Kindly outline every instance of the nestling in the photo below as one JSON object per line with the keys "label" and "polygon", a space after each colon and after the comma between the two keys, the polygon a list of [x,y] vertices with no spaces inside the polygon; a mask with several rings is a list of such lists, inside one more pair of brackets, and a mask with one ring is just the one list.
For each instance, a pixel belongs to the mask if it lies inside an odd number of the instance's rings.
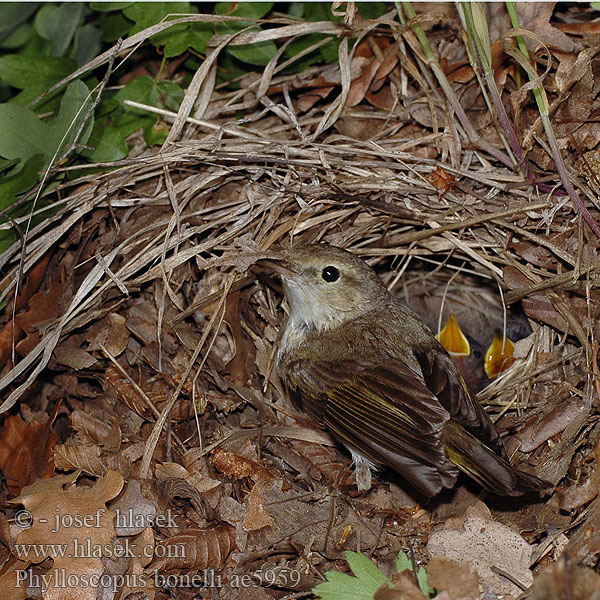
{"label": "nestling", "polygon": [[513,467],[509,462],[502,442],[487,414],[471,394],[448,354],[421,319],[392,296],[376,273],[363,261],[344,249],[320,244],[296,248],[291,251],[286,265],[270,264],[282,276],[290,313],[282,338],[277,360],[277,368],[298,407],[328,429],[351,451],[356,463],[359,488],[370,487],[370,468],[389,466],[423,494],[432,496],[455,485],[460,469],[485,488],[500,495],[514,496],[551,487],[549,483]]}

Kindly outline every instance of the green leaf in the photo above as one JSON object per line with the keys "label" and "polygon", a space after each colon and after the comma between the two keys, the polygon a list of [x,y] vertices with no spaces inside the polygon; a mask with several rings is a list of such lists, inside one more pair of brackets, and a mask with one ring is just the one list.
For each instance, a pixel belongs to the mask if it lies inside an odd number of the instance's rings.
{"label": "green leaf", "polygon": [[416,577],[420,588],[423,593],[427,598],[431,598],[435,595],[435,591],[428,583],[428,577],[426,572],[424,568],[420,567],[416,574]]}
{"label": "green leaf", "polygon": [[20,162],[18,159],[0,159],[0,173],[7,170],[14,166]]}
{"label": "green leaf", "polygon": [[120,103],[125,111],[134,111],[139,113],[138,109],[128,107],[122,104],[124,100],[130,100],[141,103],[148,104],[152,104],[158,100],[158,95],[155,83],[151,77],[144,75],[133,80],[115,94],[114,99]]}
{"label": "green leaf", "polygon": [[100,29],[103,41],[111,42],[115,41],[121,37],[124,37],[133,26],[133,22],[125,17],[121,12],[113,14],[103,14],[100,19]]}
{"label": "green leaf", "polygon": [[128,18],[134,21],[135,25],[128,34],[132,35],[160,22],[168,15],[185,13],[183,14],[189,14],[192,10],[189,2],[135,2],[123,10],[123,14]]}
{"label": "green leaf", "polygon": [[375,19],[385,14],[386,10],[385,4],[381,2],[358,2],[356,6],[360,14],[363,18],[370,19]]}
{"label": "green leaf", "polygon": [[161,101],[161,105],[170,110],[175,112],[178,111],[185,94],[182,88],[178,85],[170,81],[160,81],[157,86],[157,88],[160,94]]}
{"label": "green leaf", "polygon": [[148,146],[158,145],[162,145],[166,139],[168,134],[168,128],[166,124],[163,120],[159,119],[157,122],[148,127],[144,127],[144,134],[143,136],[145,141]]}
{"label": "green leaf", "polygon": [[113,115],[112,126],[118,129],[125,137],[137,130],[141,128],[145,128],[154,124],[157,120],[157,116],[142,110],[130,107],[123,104],[124,99],[131,100],[137,102],[154,106],[158,104],[160,97],[156,84],[149,76],[140,76],[128,84],[114,96],[114,100],[120,104],[121,108],[118,114]]}
{"label": "green leaf", "polygon": [[337,38],[320,47],[319,51],[324,60],[328,63],[337,61],[339,54],[339,47],[341,40]]}
{"label": "green leaf", "polygon": [[413,568],[412,562],[408,556],[404,551],[400,551],[397,558],[396,563],[396,568],[398,573],[401,573],[407,570],[412,572]]}
{"label": "green leaf", "polygon": [[86,64],[100,53],[102,37],[99,28],[91,24],[86,24],[79,28],[75,36],[73,56],[79,66]]}
{"label": "green leaf", "polygon": [[344,17],[334,15],[331,10],[331,4],[324,2],[304,2],[305,19],[310,22],[323,21],[334,21],[341,22]]}
{"label": "green leaf", "polygon": [[355,577],[335,571],[328,571],[325,575],[327,581],[314,587],[312,592],[323,600],[372,600],[376,591],[385,583],[389,581],[371,560],[361,553],[346,551],[345,557]]}
{"label": "green leaf", "polygon": [[41,154],[37,154],[28,159],[21,170],[16,174],[8,176],[3,176],[0,182],[0,210],[4,210],[10,207],[15,201],[19,195],[29,190],[38,182],[39,174],[44,162],[44,156]]}
{"label": "green leaf", "polygon": [[108,125],[108,117],[101,119],[97,119],[90,137],[87,143],[94,150],[85,150],[81,153],[92,162],[108,162],[120,160],[128,155],[128,147],[124,135],[120,130]]}
{"label": "green leaf", "polygon": [[7,37],[0,44],[0,48],[5,49],[17,49],[25,45],[30,40],[32,33],[32,26],[28,23],[24,23],[19,26]]}
{"label": "green leaf", "polygon": [[8,37],[38,9],[39,3],[15,2],[4,2],[0,4],[0,42],[4,41]]}
{"label": "green leaf", "polygon": [[273,7],[274,3],[270,2],[224,2],[215,4],[215,13],[219,15],[235,16],[242,17],[247,17],[255,19],[259,19],[267,15]]}
{"label": "green leaf", "polygon": [[55,57],[33,56],[11,54],[0,57],[0,78],[16,88],[24,89],[30,86],[38,86],[49,87],[74,71],[77,65],[72,59]]}
{"label": "green leaf", "polygon": [[288,6],[288,14],[292,17],[303,18],[304,14],[304,2],[290,2]]}
{"label": "green leaf", "polygon": [[600,10],[600,2],[591,2],[590,5],[591,8],[595,10]]}
{"label": "green leaf", "polygon": [[212,36],[212,32],[208,30],[193,30],[189,28],[183,31],[173,33],[164,46],[164,55],[168,58],[178,56],[191,47],[201,54],[205,52],[206,47]]}
{"label": "green leaf", "polygon": [[[39,119],[34,112],[22,106],[7,103],[0,105],[0,129],[3,133],[0,137],[0,155],[6,158],[19,158],[25,161],[37,154],[43,154],[45,159],[44,167],[48,165],[55,152],[58,157],[68,148],[79,128],[79,124],[85,115],[85,108],[76,116],[79,109],[83,104],[88,94],[88,88],[80,81],[74,81],[69,84],[62,99],[59,113],[53,123],[49,124]],[[93,116],[89,121],[80,139],[80,143],[85,143],[89,137],[93,123]],[[69,133],[65,138],[66,132],[71,126]],[[76,119],[72,127],[71,122]]]}
{"label": "green leaf", "polygon": [[277,50],[275,43],[271,40],[261,42],[227,47],[228,52],[237,59],[249,64],[259,66],[265,66],[275,54]]}
{"label": "green leaf", "polygon": [[53,44],[52,56],[64,56],[83,18],[84,3],[72,2],[74,3],[64,3],[59,6],[47,5],[43,6],[38,12],[35,18],[34,26],[39,35]]}
{"label": "green leaf", "polygon": [[119,11],[126,8],[134,2],[90,2],[90,8],[95,11],[100,12],[104,12]]}
{"label": "green leaf", "polygon": [[[57,141],[57,147],[64,134],[69,130],[67,137],[63,143],[62,150],[65,151],[74,139],[84,118],[92,103],[92,99],[88,98],[89,92],[88,88],[82,81],[76,80],[69,84],[61,101],[60,110],[58,115],[53,123],[50,127],[51,131],[50,135]],[[78,141],[79,144],[85,144],[89,138],[93,128],[94,118],[92,116],[87,123]]]}
{"label": "green leaf", "polygon": [[0,231],[0,254],[4,253],[7,250],[17,241],[18,237],[16,231],[12,230],[4,230]]}

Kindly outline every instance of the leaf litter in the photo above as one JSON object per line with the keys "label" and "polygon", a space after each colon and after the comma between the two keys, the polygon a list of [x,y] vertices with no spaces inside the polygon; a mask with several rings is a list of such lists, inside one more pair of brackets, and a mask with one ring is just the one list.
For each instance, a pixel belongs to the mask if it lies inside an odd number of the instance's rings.
{"label": "leaf litter", "polygon": [[[408,550],[415,566],[424,565],[439,599],[467,598],[597,598],[600,555],[598,313],[598,241],[561,189],[529,92],[517,89],[518,66],[499,51],[501,34],[509,28],[506,14],[489,4],[488,15],[496,73],[538,186],[498,159],[503,133],[485,102],[468,59],[455,9],[417,17],[439,54],[440,66],[456,86],[474,137],[450,109],[457,100],[440,87],[410,26],[401,27],[389,17],[373,23],[356,14],[345,23],[272,24],[262,38],[276,41],[315,32],[363,38],[355,48],[342,41],[337,63],[290,75],[278,54],[262,72],[245,78],[236,91],[217,88],[210,73],[223,46],[252,42],[252,32],[219,38],[190,85],[178,113],[161,112],[171,131],[160,152],[151,149],[59,186],[56,214],[38,225],[1,257],[5,311],[1,339],[3,414],[0,465],[8,483],[2,494],[11,505],[2,524],[2,582],[61,572],[79,577],[105,574],[123,585],[100,590],[103,598],[307,598],[329,571],[351,567],[359,581],[363,557],[375,598],[423,598],[425,593],[410,573],[394,570],[399,551]],[[518,343],[514,364],[478,394],[503,436],[513,462],[555,483],[557,492],[529,502],[488,497],[466,481],[446,497],[428,501],[411,492],[391,473],[378,474],[369,493],[357,493],[348,455],[292,406],[273,367],[285,306],[279,281],[252,266],[298,243],[323,241],[346,246],[369,261],[398,296],[420,308],[435,332],[452,311],[482,347],[519,312],[529,329]],[[593,215],[598,213],[594,176],[576,154],[597,152],[598,75],[600,65],[587,21],[577,7],[545,4],[539,11],[521,5],[521,25],[533,31],[552,53],[528,40],[529,51],[552,66],[544,81],[558,138],[573,179]],[[72,546],[87,540],[99,555],[64,560],[48,553],[22,561],[15,548],[56,543]],[[64,590],[56,579],[33,594],[45,598],[96,598],[90,589]],[[86,527],[49,531],[55,517],[88,516]],[[31,514],[32,527],[22,530],[15,524],[24,508]],[[138,521],[114,529],[116,511]],[[130,38],[123,51],[164,24]],[[21,263],[25,280],[13,297]],[[116,556],[121,546],[133,547],[132,555]],[[108,52],[88,65],[91,69],[109,58]]]}

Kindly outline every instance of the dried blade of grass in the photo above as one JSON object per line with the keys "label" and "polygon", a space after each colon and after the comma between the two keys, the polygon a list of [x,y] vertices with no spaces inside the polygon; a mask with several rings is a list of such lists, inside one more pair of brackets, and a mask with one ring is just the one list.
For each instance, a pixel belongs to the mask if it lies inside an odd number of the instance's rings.
{"label": "dried blade of grass", "polygon": [[[227,295],[234,281],[234,277],[229,277],[226,281],[222,295],[218,305],[204,331],[192,356],[177,388],[173,393],[172,397],[166,404],[160,416],[155,423],[146,443],[140,467],[140,478],[148,478],[152,459],[157,444],[168,417],[180,394],[210,333],[214,328],[214,334],[210,345],[198,367],[198,374],[202,370],[223,319],[225,312]],[[194,410],[198,409],[194,404]]]}
{"label": "dried blade of grass", "polygon": [[[132,51],[146,40],[156,34],[166,30],[175,25],[188,23],[203,22],[215,23],[222,22],[244,22],[253,21],[253,19],[246,17],[239,17],[202,14],[200,15],[191,15],[181,18],[162,22],[145,29],[123,40],[119,40],[114,46],[76,70],[55,84],[27,105],[28,107],[32,107],[49,94],[59,89],[68,83],[93,70],[111,59],[112,56],[125,54],[128,49]],[[124,61],[115,67],[115,71],[119,69]]]}
{"label": "dried blade of grass", "polygon": [[320,123],[311,137],[311,141],[315,141],[322,132],[327,129],[336,121],[343,109],[350,89],[351,80],[350,63],[350,58],[348,52],[348,41],[345,37],[340,44],[338,52],[338,61],[340,66],[341,82],[342,88],[341,92],[326,110]]}
{"label": "dried blade of grass", "polygon": [[539,202],[541,203],[530,204],[494,213],[485,214],[442,226],[432,229],[420,231],[414,231],[401,234],[389,239],[389,243],[395,246],[401,246],[413,242],[423,240],[435,235],[491,221],[500,221],[506,217],[526,212],[540,208],[544,208],[548,206],[548,202]]}
{"label": "dried blade of grass", "polygon": [[510,158],[500,151],[487,141],[482,139],[472,125],[439,64],[437,59],[421,26],[417,20],[417,16],[410,2],[395,2],[401,16],[400,5],[404,8],[410,20],[404,27],[412,27],[420,42],[429,64],[448,100],[454,111],[468,138],[475,146],[480,148],[507,166],[512,168],[513,164]]}
{"label": "dried blade of grass", "polygon": [[85,305],[85,298],[100,280],[105,271],[105,267],[109,267],[121,248],[117,247],[108,254],[103,265],[98,264],[92,269],[83,282],[65,312],[53,327],[51,333],[45,335],[43,339],[19,363],[0,380],[0,392],[4,389],[23,373],[42,355],[28,376],[26,381],[13,390],[0,406],[0,414],[10,409],[33,382],[38,374],[43,370],[48,363],[61,335],[62,331],[68,320],[80,312]]}
{"label": "dried blade of grass", "polygon": [[[466,32],[470,43],[467,47],[471,65],[476,75],[490,114],[493,115],[492,107],[484,86],[481,81],[480,72],[483,71],[484,78],[491,95],[493,104],[496,110],[497,119],[492,120],[508,153],[512,150],[511,158],[517,157],[515,164],[519,169],[523,169],[529,178],[533,180],[534,178],[530,171],[510,119],[507,114],[494,78],[494,72],[492,66],[491,46],[485,13],[480,2],[461,2],[459,6],[459,11],[463,19]],[[497,125],[499,121],[510,143],[509,145],[501,130]]]}
{"label": "dried blade of grass", "polygon": [[[339,36],[348,30],[345,26],[337,22],[329,21],[321,21],[317,22],[303,23],[274,28],[258,31],[251,31],[239,36],[230,45],[242,45],[267,41],[316,33],[325,34],[329,33]],[[211,40],[211,45],[220,45],[227,35],[215,35]],[[255,21],[257,23],[272,23],[276,20],[268,19]],[[243,21],[254,21],[254,19],[244,18]]]}
{"label": "dried blade of grass", "polygon": [[[198,98],[199,94],[203,93],[203,89],[206,83],[206,88],[205,92],[211,95],[214,88],[215,79],[215,75],[213,67],[221,51],[237,36],[242,32],[237,32],[233,34],[225,37],[217,47],[212,50],[207,54],[206,58],[194,75],[189,85],[179,109],[177,117],[165,141],[162,146],[162,150],[179,138],[184,125],[192,110]],[[200,113],[201,105],[197,116],[202,116],[206,107]],[[213,77],[208,75],[213,70]]]}
{"label": "dried blade of grass", "polygon": [[[540,115],[552,153],[552,157],[556,164],[563,186],[579,212],[595,235],[600,239],[600,228],[583,203],[569,178],[552,126],[549,116],[549,105],[545,90],[542,84],[544,76],[548,73],[550,67],[551,55],[550,51],[536,35],[526,30],[516,28],[502,35],[501,41],[504,51],[517,60],[519,64],[527,73],[530,80],[522,89],[533,89],[534,95]],[[546,71],[542,76],[538,76],[530,62],[526,47],[522,44],[524,53],[516,47],[508,43],[508,40],[518,36],[529,37],[543,46],[548,56],[548,65]],[[517,16],[513,9],[511,18],[518,28]]]}

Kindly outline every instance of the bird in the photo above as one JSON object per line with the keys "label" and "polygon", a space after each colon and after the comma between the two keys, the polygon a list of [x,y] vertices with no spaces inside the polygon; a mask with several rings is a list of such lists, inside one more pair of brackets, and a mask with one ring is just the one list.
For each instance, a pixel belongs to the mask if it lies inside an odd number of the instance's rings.
{"label": "bird", "polygon": [[485,361],[481,344],[476,340],[463,332],[454,313],[450,313],[445,326],[434,336],[447,351],[471,392],[476,394],[489,383],[489,374],[485,369]]}
{"label": "bird", "polygon": [[[503,304],[500,296],[490,288],[468,274],[453,274],[449,280],[449,273],[438,271],[422,277],[414,277],[407,282],[403,281],[399,298],[411,309],[418,314],[433,331],[437,331],[438,340],[448,351],[473,393],[477,393],[514,363],[514,343],[532,334],[533,330],[521,306],[517,304],[508,307]],[[442,317],[447,319],[445,326],[441,329]]]}
{"label": "bird", "polygon": [[499,435],[486,412],[471,393],[449,355],[420,317],[391,295],[382,280],[368,264],[348,250],[328,244],[311,244],[292,248],[285,259],[268,261],[264,265],[281,275],[290,314],[283,328],[275,364],[295,406],[333,434],[350,452],[354,460],[359,491],[369,489],[371,472],[389,467],[422,494],[431,497],[456,486],[459,471],[464,472],[486,489],[499,495],[516,496],[549,488],[551,484],[531,474],[518,470],[511,465]]}

